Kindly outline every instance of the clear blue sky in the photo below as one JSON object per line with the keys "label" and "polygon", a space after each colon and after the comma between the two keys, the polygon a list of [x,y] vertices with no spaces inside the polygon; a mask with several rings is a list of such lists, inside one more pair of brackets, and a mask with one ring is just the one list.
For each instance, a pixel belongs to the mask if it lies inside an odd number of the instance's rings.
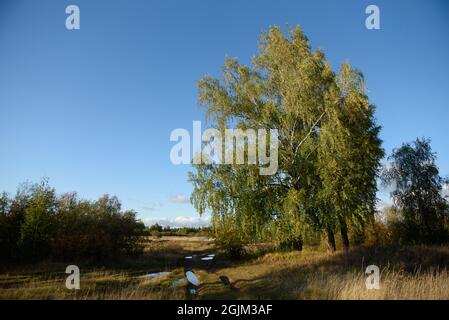
{"label": "clear blue sky", "polygon": [[[432,138],[432,147],[438,154],[438,163],[444,177],[449,174],[448,122],[449,118],[449,1],[211,1],[130,1],[0,0],[0,189],[13,193],[19,183],[49,177],[52,185],[60,192],[77,190],[82,197],[93,199],[105,193],[117,195],[126,207],[137,210],[140,217],[152,221],[165,216],[166,221],[196,222],[195,210],[183,200],[190,195],[191,187],[186,180],[190,166],[173,166],[169,158],[171,129],[180,128],[191,129],[192,121],[204,119],[197,100],[196,82],[207,73],[217,75],[226,55],[238,58],[246,64],[256,52],[259,34],[271,25],[301,24],[313,47],[323,49],[335,70],[342,61],[348,61],[365,73],[371,101],[378,106],[376,117],[383,128],[381,135],[387,152],[405,142],[423,136]],[[65,6],[77,4],[81,12],[81,30],[69,31],[65,28]],[[366,30],[365,25],[365,7],[370,4],[379,5],[381,15],[381,30]]]}

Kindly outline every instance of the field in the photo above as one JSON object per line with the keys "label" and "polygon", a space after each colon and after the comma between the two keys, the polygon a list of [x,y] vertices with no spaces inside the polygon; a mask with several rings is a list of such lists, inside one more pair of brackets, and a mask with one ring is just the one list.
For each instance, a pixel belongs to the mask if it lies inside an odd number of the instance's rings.
{"label": "field", "polygon": [[[422,299],[449,299],[449,246],[371,247],[356,247],[347,254],[340,252],[333,254],[317,249],[306,248],[303,252],[274,252],[269,245],[248,248],[248,254],[243,260],[233,261],[228,259],[214,248],[213,240],[202,237],[164,237],[147,239],[144,255],[138,259],[128,260],[100,267],[79,263],[81,273],[79,290],[68,290],[65,286],[65,267],[76,262],[64,263],[44,262],[31,266],[3,266],[0,275],[0,299],[6,299]],[[193,268],[201,283],[196,295],[190,295],[184,277],[184,256],[217,253],[215,259],[210,262],[199,261],[193,264]],[[367,290],[365,284],[365,269],[370,263],[380,267],[380,290]],[[150,277],[145,275],[155,272],[167,272],[160,276]]]}

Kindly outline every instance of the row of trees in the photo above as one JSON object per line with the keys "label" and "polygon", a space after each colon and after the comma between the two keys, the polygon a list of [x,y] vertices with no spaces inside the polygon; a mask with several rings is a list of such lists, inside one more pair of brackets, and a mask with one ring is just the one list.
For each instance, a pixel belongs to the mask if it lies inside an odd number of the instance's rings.
{"label": "row of trees", "polygon": [[[299,27],[292,29],[286,37],[277,26],[261,36],[259,51],[249,67],[242,65],[235,59],[226,59],[220,79],[208,76],[199,81],[199,99],[212,125],[222,132],[230,125],[242,129],[279,129],[278,172],[271,176],[260,176],[257,165],[228,165],[206,164],[196,165],[194,172],[189,173],[189,178],[194,188],[190,201],[201,215],[207,210],[212,213],[212,222],[217,242],[238,253],[244,243],[274,239],[280,246],[301,249],[305,240],[324,235],[329,249],[335,252],[337,232],[346,251],[350,245],[350,234],[363,234],[366,226],[375,223],[377,180],[381,160],[384,155],[379,136],[380,127],[374,122],[375,107],[368,101],[363,74],[346,63],[342,64],[339,73],[333,72],[324,54],[320,50],[312,51],[308,40]],[[400,179],[390,171],[391,180]]]}
{"label": "row of trees", "polygon": [[208,236],[210,233],[210,227],[181,227],[175,228],[177,227],[163,226],[156,223],[145,229],[146,235],[158,237],[165,236]]}
{"label": "row of trees", "polygon": [[18,262],[51,258],[72,261],[78,259],[96,261],[114,258],[125,255],[132,255],[140,253],[142,248],[139,243],[139,237],[145,228],[143,224],[136,220],[136,213],[132,211],[122,211],[118,198],[105,195],[96,201],[80,200],[75,193],[68,193],[58,196],[54,189],[50,187],[47,180],[43,180],[41,183],[21,186],[14,198],[10,198],[8,194],[3,193],[0,198],[0,256],[2,260]]}

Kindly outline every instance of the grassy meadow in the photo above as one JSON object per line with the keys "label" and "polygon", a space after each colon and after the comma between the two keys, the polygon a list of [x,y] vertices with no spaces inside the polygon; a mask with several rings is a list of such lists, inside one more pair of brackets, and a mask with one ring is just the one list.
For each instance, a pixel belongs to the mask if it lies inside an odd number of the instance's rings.
{"label": "grassy meadow", "polygon": [[[449,246],[357,247],[346,254],[340,251],[334,254],[318,248],[306,248],[302,251],[275,252],[271,245],[247,246],[245,258],[237,261],[228,259],[224,254],[216,251],[212,240],[205,237],[174,237],[145,238],[145,250],[141,257],[104,265],[79,264],[81,273],[79,290],[68,290],[65,286],[66,277],[65,270],[66,266],[75,262],[64,263],[44,262],[34,265],[19,266],[19,265],[2,266],[0,277],[0,299],[78,299],[82,300],[99,299],[449,299],[449,273],[446,267],[449,263]],[[209,263],[198,264],[194,269],[201,283],[197,295],[192,296],[188,294],[187,283],[184,279],[183,258],[188,255],[217,253],[216,258]],[[366,290],[364,269],[371,264],[377,264],[381,271],[380,290]],[[166,271],[170,273],[154,278],[145,277],[146,273]],[[231,282],[226,285],[220,278],[226,277]]]}

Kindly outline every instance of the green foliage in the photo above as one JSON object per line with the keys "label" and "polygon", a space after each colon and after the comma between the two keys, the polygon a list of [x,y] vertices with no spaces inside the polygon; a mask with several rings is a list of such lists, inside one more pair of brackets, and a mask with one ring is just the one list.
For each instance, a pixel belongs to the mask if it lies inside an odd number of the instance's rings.
{"label": "green foliage", "polygon": [[439,176],[439,171],[435,161],[437,156],[431,151],[430,140],[418,139],[411,143],[403,144],[399,149],[395,149],[389,158],[390,162],[389,167],[385,168],[382,175],[383,183],[394,187],[392,194],[394,202],[394,210],[390,211],[390,219],[394,219],[391,224],[401,241],[411,243],[436,243],[448,241],[448,226],[449,204],[442,194],[442,186],[449,181]]}
{"label": "green foliage", "polygon": [[207,237],[211,235],[210,227],[204,227],[206,226],[198,227],[178,227],[162,226],[157,223],[145,228],[144,234],[148,236],[148,235],[156,237],[169,236],[202,236]]}
{"label": "green foliage", "polygon": [[19,189],[15,197],[11,200],[6,193],[2,193],[0,204],[0,258],[7,261],[20,257],[19,247],[19,243],[21,239],[21,227],[25,218],[25,210],[30,204],[31,199],[28,185],[22,185]]}
{"label": "green foliage", "polygon": [[139,253],[141,249],[139,242],[139,237],[144,231],[144,225],[136,220],[136,213],[132,211],[121,211],[121,204],[117,198],[105,195],[95,202],[91,202],[84,200],[78,200],[75,193],[62,195],[59,202],[58,221],[58,231],[53,248],[55,256],[67,259],[79,258],[90,259],[94,258],[100,260],[111,259],[118,256],[127,255],[134,255]]}
{"label": "green foliage", "polygon": [[0,199],[0,254],[4,260],[9,261],[21,262],[31,260],[39,260],[47,258],[70,261],[79,260],[99,261],[116,258],[120,256],[140,254],[142,248],[138,237],[143,234],[145,226],[140,222],[136,220],[136,213],[132,211],[122,211],[120,202],[116,197],[104,196],[97,201],[80,200],[75,193],[69,193],[57,196],[55,190],[49,186],[47,180],[43,180],[40,184],[26,185],[19,189],[15,198],[11,199],[4,193]]}
{"label": "green foliage", "polygon": [[298,215],[295,208],[297,208],[300,200],[300,193],[292,189],[287,194],[282,203],[282,207],[278,216],[273,220],[274,234],[274,238],[277,245],[280,249],[287,250],[301,250],[308,237],[314,230],[310,228],[309,224],[307,224],[303,215]]}
{"label": "green foliage", "polygon": [[156,238],[160,238],[162,237],[162,233],[158,231],[154,230],[150,232],[151,236]]}
{"label": "green foliage", "polygon": [[362,74],[354,70],[346,63],[342,67],[339,75],[334,74],[322,51],[312,51],[307,38],[299,27],[292,29],[286,37],[278,27],[273,27],[261,36],[259,53],[255,56],[251,66],[244,66],[234,59],[226,59],[221,78],[205,77],[198,83],[200,102],[215,127],[222,131],[230,125],[243,129],[279,129],[279,160],[277,173],[271,176],[260,176],[256,165],[196,165],[196,172],[188,174],[194,188],[191,201],[200,214],[208,210],[218,219],[231,215],[233,220],[240,225],[234,232],[241,231],[251,242],[262,241],[268,236],[272,236],[279,244],[301,248],[305,229],[309,232],[326,232],[330,248],[335,248],[334,230],[346,228],[348,223],[354,220],[361,228],[374,214],[377,172],[383,153],[378,136],[379,129],[374,120],[374,106],[368,103]]}
{"label": "green foliage", "polygon": [[353,229],[358,229],[362,233],[366,224],[372,222],[375,213],[376,193],[377,189],[376,180],[381,159],[384,153],[381,147],[381,141],[378,136],[380,129],[374,122],[374,106],[370,104],[365,93],[365,86],[363,75],[347,64],[343,64],[336,80],[339,93],[339,103],[328,109],[327,114],[329,121],[324,122],[321,128],[320,135],[318,165],[322,186],[319,192],[320,197],[327,206],[327,210],[332,211],[333,223],[338,223],[344,246],[349,246],[348,237],[348,228],[350,224]]}
{"label": "green foliage", "polygon": [[237,221],[233,215],[224,215],[219,217],[217,216],[212,219],[212,230],[215,241],[215,245],[220,249],[224,250],[231,258],[237,259],[241,257],[244,253],[244,247],[248,242],[248,238],[245,234],[242,229],[242,225]]}
{"label": "green foliage", "polygon": [[152,232],[161,232],[163,231],[163,227],[160,225],[156,223],[157,224],[154,224],[149,227],[149,231]]}
{"label": "green foliage", "polygon": [[13,210],[13,205],[11,200],[6,193],[2,193],[0,200],[0,255],[3,259],[7,259],[13,256],[17,251],[17,242],[19,241],[21,220],[23,219],[23,214],[17,214],[17,210]]}
{"label": "green foliage", "polygon": [[50,246],[55,234],[55,216],[57,208],[56,205],[56,197],[55,190],[49,187],[47,179],[42,181],[42,182],[31,187],[30,203],[24,211],[24,220],[21,226],[21,232],[19,246],[23,255],[30,258],[46,257],[50,252]]}

